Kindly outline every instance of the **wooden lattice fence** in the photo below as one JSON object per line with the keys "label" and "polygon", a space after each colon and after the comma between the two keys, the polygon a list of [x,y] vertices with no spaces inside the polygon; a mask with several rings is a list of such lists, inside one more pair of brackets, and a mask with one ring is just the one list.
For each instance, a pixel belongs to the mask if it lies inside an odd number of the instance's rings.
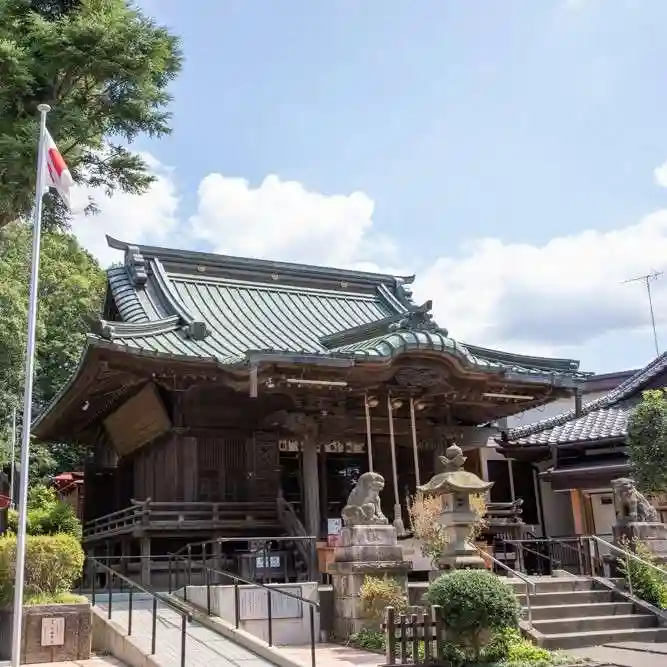
{"label": "wooden lattice fence", "polygon": [[382,627],[385,634],[386,652],[385,665],[389,667],[436,665],[444,663],[443,648],[445,636],[442,608],[438,606],[433,606],[427,611],[422,611],[418,613],[396,614],[395,609],[387,606],[385,621]]}

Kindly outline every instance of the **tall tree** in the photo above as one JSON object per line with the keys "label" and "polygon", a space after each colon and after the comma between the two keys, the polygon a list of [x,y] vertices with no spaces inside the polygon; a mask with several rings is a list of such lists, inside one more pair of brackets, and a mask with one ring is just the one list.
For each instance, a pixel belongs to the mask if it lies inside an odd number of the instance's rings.
{"label": "tall tree", "polygon": [[[43,236],[41,259],[37,339],[36,374],[34,390],[34,408],[36,414],[43,409],[75,370],[89,327],[88,318],[99,312],[105,283],[105,275],[94,258],[81,248],[74,236],[65,232],[53,231]],[[24,358],[27,334],[27,311],[31,242],[31,228],[27,223],[17,222],[0,229],[0,464],[7,462],[12,407],[21,405],[24,379]],[[48,448],[38,446],[33,449],[32,466],[36,474],[47,473],[55,465],[71,467],[80,454],[56,443]]]}
{"label": "tall tree", "polygon": [[645,391],[641,402],[634,408],[629,417],[628,424],[628,448],[636,482],[641,490],[649,495],[657,495],[667,491],[667,400],[664,388]]}
{"label": "tall tree", "polygon": [[[117,189],[133,193],[142,193],[154,179],[141,156],[128,150],[127,145],[140,135],[160,136],[169,133],[169,83],[180,71],[182,59],[178,38],[144,15],[127,0],[0,0],[0,227],[29,215],[34,193],[38,104],[47,103],[53,107],[48,123],[77,183],[104,188],[109,194]],[[44,227],[63,227],[68,219],[60,199],[50,194],[45,204]],[[95,202],[89,201],[88,211],[96,210]]]}

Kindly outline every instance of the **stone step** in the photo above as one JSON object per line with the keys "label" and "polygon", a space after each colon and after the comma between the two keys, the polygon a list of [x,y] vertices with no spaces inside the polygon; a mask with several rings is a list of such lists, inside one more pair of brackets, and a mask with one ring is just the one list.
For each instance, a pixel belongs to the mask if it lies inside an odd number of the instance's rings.
{"label": "stone step", "polygon": [[[530,596],[532,606],[548,606],[603,603],[612,602],[612,593],[608,590],[584,590],[580,591],[562,591],[546,593],[539,593]],[[525,607],[525,594],[517,594],[517,600]]]}
{"label": "stone step", "polygon": [[[595,583],[591,578],[566,577],[535,577],[530,580],[535,584],[535,588],[538,593],[563,592],[590,590],[594,589]],[[512,579],[507,582],[513,589],[515,593],[520,594],[524,592],[526,584],[522,580]]]}
{"label": "stone step", "polygon": [[667,630],[660,628],[643,628],[639,629],[613,630],[608,629],[585,632],[573,632],[548,635],[540,638],[539,644],[545,648],[567,650],[603,645],[614,642],[661,642],[667,640]]}
{"label": "stone step", "polygon": [[534,629],[543,634],[549,636],[564,633],[569,634],[608,630],[610,632],[621,630],[657,627],[657,619],[651,614],[626,614],[613,616],[599,616],[557,619],[534,620],[533,625]]}
{"label": "stone step", "polygon": [[605,616],[611,616],[631,614],[633,610],[633,603],[611,602],[603,602],[601,603],[567,604],[540,606],[532,606],[532,614],[533,620],[545,620],[567,618],[575,618]]}

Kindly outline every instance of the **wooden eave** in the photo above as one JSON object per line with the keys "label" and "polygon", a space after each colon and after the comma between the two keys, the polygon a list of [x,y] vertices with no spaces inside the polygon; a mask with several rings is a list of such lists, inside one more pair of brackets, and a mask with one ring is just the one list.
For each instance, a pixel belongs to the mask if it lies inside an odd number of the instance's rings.
{"label": "wooden eave", "polygon": [[[458,423],[480,424],[536,406],[569,393],[571,388],[509,379],[495,373],[484,373],[471,369],[454,356],[426,351],[412,351],[390,358],[366,357],[360,358],[332,357],[304,354],[249,352],[245,363],[225,367],[215,360],[143,351],[90,336],[78,369],[53,402],[34,423],[33,434],[41,440],[75,440],[92,443],[96,431],[104,417],[147,383],[152,381],[171,391],[204,384],[228,386],[236,391],[251,393],[255,381],[259,392],[269,392],[267,382],[289,378],[346,381],[347,387],[335,391],[352,396],[375,392],[417,396],[433,403],[433,409],[421,416],[442,418],[444,413],[459,413]],[[441,381],[430,387],[399,386],[395,381],[396,373],[407,368],[428,368],[441,375]],[[534,397],[529,401],[483,399],[483,392],[526,394]],[[302,389],[302,393],[332,395],[333,391],[310,386]]]}

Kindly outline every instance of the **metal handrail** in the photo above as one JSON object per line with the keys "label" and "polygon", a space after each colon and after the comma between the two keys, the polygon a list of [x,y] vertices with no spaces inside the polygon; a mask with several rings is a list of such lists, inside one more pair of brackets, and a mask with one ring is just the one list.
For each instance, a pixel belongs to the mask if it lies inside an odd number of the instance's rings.
{"label": "metal handrail", "polygon": [[663,576],[667,576],[667,571],[661,568],[647,560],[627,550],[617,546],[595,535],[591,535],[584,539],[593,540],[618,553],[622,554],[625,558],[626,562],[627,578],[630,595],[634,596],[632,580],[629,568],[629,560],[633,560],[658,572]]}
{"label": "metal handrail", "polygon": [[[582,536],[559,536],[553,537],[525,539],[503,539],[503,544],[511,544],[518,545],[519,548],[524,549],[528,547],[522,546],[526,543],[547,544],[550,546],[557,545],[563,549],[572,552],[577,555],[579,570],[579,574],[584,574],[584,568],[582,560],[582,552],[583,548],[582,541]],[[558,568],[562,567],[562,562],[552,555],[541,554],[546,558],[551,560]],[[570,542],[577,544],[577,546],[573,546]]]}
{"label": "metal handrail", "polygon": [[[220,537],[184,545],[174,552],[168,553],[170,568],[172,559],[184,556],[187,552],[188,560],[193,560],[193,551],[200,550],[202,563],[207,559],[204,553],[205,548],[210,545],[240,542],[253,543],[265,543],[274,542],[278,544],[287,544],[291,543],[296,546],[308,569],[308,576],[312,581],[317,575],[317,554],[316,549],[317,537],[307,535],[264,536],[255,538],[239,537]],[[304,543],[308,545],[308,549],[304,548]]]}
{"label": "metal handrail", "polygon": [[274,541],[278,542],[301,541],[316,541],[318,537],[305,535],[303,536],[284,536],[254,537],[222,537],[193,543],[189,543],[183,546],[176,551],[166,555],[177,557],[186,552],[191,553],[192,549],[198,547],[202,547],[211,544],[219,544],[235,542],[269,542]]}
{"label": "metal handrail", "polygon": [[526,585],[526,605],[528,617],[528,623],[530,628],[533,628],[532,617],[532,608],[530,599],[531,591],[534,595],[536,590],[535,582],[531,581],[528,577],[514,570],[472,542],[472,546],[485,558],[487,558],[495,564],[499,566],[519,579]]}
{"label": "metal handrail", "polygon": [[157,602],[159,601],[178,613],[181,617],[181,656],[180,666],[185,667],[187,627],[187,622],[192,620],[192,615],[174,602],[168,597],[139,584],[93,557],[89,556],[87,560],[92,565],[91,596],[92,606],[96,605],[96,573],[99,568],[107,574],[107,603],[108,607],[107,614],[108,619],[112,620],[113,577],[117,577],[121,581],[129,585],[128,596],[128,629],[127,636],[132,636],[133,600],[133,589],[137,588],[141,592],[150,596],[152,600],[151,656],[156,654],[157,619]]}
{"label": "metal handrail", "polygon": [[[319,603],[281,589],[268,586],[260,582],[251,581],[230,572],[210,567],[204,563],[203,567],[206,574],[206,611],[208,616],[212,615],[211,606],[210,575],[213,573],[233,580],[234,592],[235,626],[237,630],[240,625],[240,604],[239,583],[267,590],[267,603],[268,645],[273,647],[273,622],[271,598],[271,594],[278,594],[295,600],[309,607],[311,667],[316,667],[315,611],[321,610]],[[192,584],[185,580],[183,588],[183,600],[188,604],[187,587]],[[174,555],[176,559],[181,560],[186,567],[189,563],[184,556]],[[171,573],[169,587],[171,593]]]}

